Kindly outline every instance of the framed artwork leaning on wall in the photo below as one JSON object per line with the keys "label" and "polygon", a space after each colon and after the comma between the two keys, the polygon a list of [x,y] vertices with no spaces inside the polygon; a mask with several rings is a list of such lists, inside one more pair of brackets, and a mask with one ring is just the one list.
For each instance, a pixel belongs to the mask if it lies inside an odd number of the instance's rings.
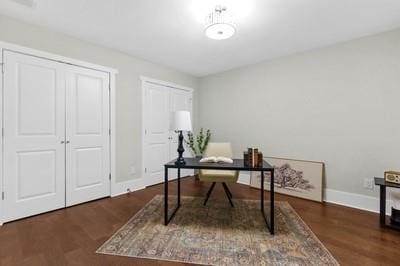
{"label": "framed artwork leaning on wall", "polygon": [[[322,202],[322,187],[324,168],[324,162],[319,162],[290,159],[271,157],[264,157],[265,160],[275,168],[275,192],[306,199]],[[254,171],[251,175],[250,185],[251,187],[260,188],[260,173]],[[269,190],[270,178],[269,173],[265,173],[265,184],[264,186],[265,190]]]}

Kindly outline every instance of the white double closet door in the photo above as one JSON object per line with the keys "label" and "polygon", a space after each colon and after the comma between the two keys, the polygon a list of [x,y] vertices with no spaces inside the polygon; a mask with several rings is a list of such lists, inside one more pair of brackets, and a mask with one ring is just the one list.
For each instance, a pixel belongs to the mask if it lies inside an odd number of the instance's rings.
{"label": "white double closet door", "polygon": [[[144,170],[147,181],[147,185],[153,185],[164,181],[164,164],[178,157],[177,149],[178,147],[178,134],[171,129],[171,124],[174,112],[184,110],[188,111],[192,113],[192,91],[185,90],[151,82],[144,82],[144,125],[145,129],[144,148]],[[177,175],[176,169],[170,169],[169,173],[170,180],[175,179]],[[183,169],[180,176],[192,175],[194,170]],[[188,147],[185,146],[184,157],[191,157],[191,153]]]}
{"label": "white double closet door", "polygon": [[4,171],[3,180],[4,190],[3,221],[9,221],[103,197],[110,195],[109,123],[109,73],[102,72],[5,50],[4,55],[4,125]]}

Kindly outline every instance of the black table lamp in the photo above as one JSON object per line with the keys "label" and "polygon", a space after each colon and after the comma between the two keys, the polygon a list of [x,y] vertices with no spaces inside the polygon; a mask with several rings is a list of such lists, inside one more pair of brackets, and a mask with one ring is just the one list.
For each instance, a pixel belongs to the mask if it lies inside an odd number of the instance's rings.
{"label": "black table lamp", "polygon": [[174,113],[173,128],[171,128],[179,133],[179,137],[178,138],[179,142],[177,151],[179,156],[175,163],[176,164],[185,164],[185,162],[183,156],[184,149],[183,144],[183,131],[192,131],[192,127],[190,115],[190,112],[186,111],[177,111]]}

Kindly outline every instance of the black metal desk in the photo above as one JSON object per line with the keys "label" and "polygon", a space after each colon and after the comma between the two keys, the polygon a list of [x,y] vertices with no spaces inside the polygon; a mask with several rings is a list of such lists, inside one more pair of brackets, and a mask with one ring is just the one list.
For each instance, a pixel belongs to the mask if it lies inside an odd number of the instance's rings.
{"label": "black metal desk", "polygon": [[[262,167],[253,167],[245,166],[243,159],[234,159],[232,164],[222,163],[200,163],[198,158],[184,158],[187,164],[175,164],[175,160],[168,163],[164,165],[165,172],[164,187],[164,224],[167,225],[176,213],[180,206],[181,201],[180,172],[181,169],[198,169],[221,170],[250,171],[257,171],[261,172],[261,190],[260,194],[261,204],[261,211],[264,219],[271,234],[274,234],[274,169],[268,162],[264,161]],[[173,168],[177,169],[177,204],[173,211],[171,215],[169,215],[168,208],[168,169]],[[270,222],[266,217],[264,209],[264,172],[270,172],[271,176],[270,185]]]}

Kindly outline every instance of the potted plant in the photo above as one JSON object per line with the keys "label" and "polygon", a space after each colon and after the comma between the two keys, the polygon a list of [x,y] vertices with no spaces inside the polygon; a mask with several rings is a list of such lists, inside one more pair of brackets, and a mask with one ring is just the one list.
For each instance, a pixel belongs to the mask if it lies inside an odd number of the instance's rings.
{"label": "potted plant", "polygon": [[187,139],[185,139],[185,143],[189,146],[192,151],[193,155],[196,157],[202,157],[204,152],[205,151],[211,137],[211,133],[209,129],[208,129],[205,134],[203,128],[201,128],[199,133],[196,137],[192,132],[187,132]]}

